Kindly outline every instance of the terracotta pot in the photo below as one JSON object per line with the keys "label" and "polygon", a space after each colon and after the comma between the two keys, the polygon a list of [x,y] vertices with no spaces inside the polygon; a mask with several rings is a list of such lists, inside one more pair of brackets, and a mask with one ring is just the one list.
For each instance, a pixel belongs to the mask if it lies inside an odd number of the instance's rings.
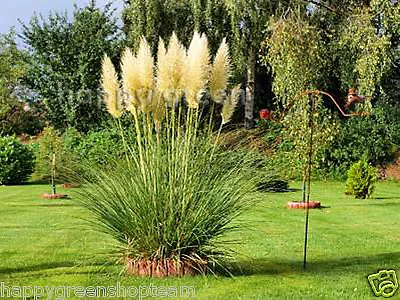
{"label": "terracotta pot", "polygon": [[63,199],[68,198],[68,195],[64,194],[57,194],[59,193],[53,194],[47,194],[47,193],[42,195],[42,198],[47,199]]}
{"label": "terracotta pot", "polygon": [[144,277],[157,277],[180,276],[192,276],[206,273],[208,264],[207,260],[193,261],[185,259],[179,261],[171,259],[157,260],[149,261],[151,260],[138,260],[131,258],[126,258],[125,261],[127,268],[127,273],[130,275]]}
{"label": "terracotta pot", "polygon": [[304,209],[308,207],[310,209],[321,208],[321,203],[318,201],[311,201],[307,203],[308,202],[302,202],[290,201],[292,202],[288,202],[287,205],[288,208],[300,208]]}
{"label": "terracotta pot", "polygon": [[62,188],[69,189],[76,188],[80,187],[80,185],[75,183],[64,183],[62,186]]}

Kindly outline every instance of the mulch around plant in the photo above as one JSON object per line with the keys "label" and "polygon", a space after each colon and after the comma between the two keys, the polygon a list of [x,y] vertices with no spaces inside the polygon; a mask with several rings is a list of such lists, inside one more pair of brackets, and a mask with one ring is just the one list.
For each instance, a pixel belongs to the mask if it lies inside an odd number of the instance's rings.
{"label": "mulch around plant", "polygon": [[126,258],[125,262],[127,267],[127,271],[128,275],[143,277],[160,277],[183,276],[191,276],[203,274],[207,273],[208,267],[208,263],[204,260],[200,262],[195,262],[187,260],[183,260],[179,261],[171,259],[157,260],[137,260],[130,258]]}
{"label": "mulch around plant", "polygon": [[80,186],[80,184],[74,183],[64,183],[63,185],[62,183],[62,188],[69,189],[75,188],[79,188]]}
{"label": "mulch around plant", "polygon": [[288,202],[287,205],[288,208],[300,209],[304,209],[308,207],[310,209],[321,208],[321,202],[317,201],[311,201],[307,203],[308,202],[300,202],[290,201],[292,202]]}

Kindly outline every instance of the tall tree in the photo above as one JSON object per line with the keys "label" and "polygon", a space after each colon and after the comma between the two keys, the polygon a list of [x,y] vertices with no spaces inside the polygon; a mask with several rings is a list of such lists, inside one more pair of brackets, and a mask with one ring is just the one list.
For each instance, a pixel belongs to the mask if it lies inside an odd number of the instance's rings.
{"label": "tall tree", "polygon": [[224,0],[190,0],[189,2],[192,15],[193,13],[194,26],[197,31],[206,33],[210,46],[212,53],[216,53],[222,39],[226,37],[229,42],[232,36],[231,26],[231,22],[228,10],[226,4]]}
{"label": "tall tree", "polygon": [[246,74],[246,88],[245,111],[245,127],[252,127],[254,122],[254,103],[255,81],[255,76],[258,53],[267,30],[270,17],[274,15],[279,9],[290,5],[290,1],[258,0],[225,0],[231,20],[232,32],[232,44],[234,52],[235,62],[239,69]]}
{"label": "tall tree", "polygon": [[325,34],[325,41],[330,49],[332,59],[331,66],[332,77],[337,79],[332,85],[341,88],[341,92],[347,92],[347,88],[357,88],[361,94],[371,96],[382,91],[385,79],[389,83],[396,74],[396,61],[399,62],[400,54],[399,48],[400,42],[400,5],[398,1],[376,0],[361,0],[357,1],[341,0],[332,0],[328,1],[319,1],[314,8],[311,21],[322,29]]}
{"label": "tall tree", "polygon": [[105,52],[112,56],[117,52],[118,28],[109,4],[102,10],[96,7],[96,2],[92,0],[87,7],[81,8],[75,6],[72,19],[68,18],[67,14],[53,13],[46,19],[42,16],[34,15],[28,25],[23,25],[22,37],[28,47],[31,58],[28,72],[25,78],[26,83],[44,103],[47,109],[48,118],[55,127],[61,129],[68,127],[75,127],[80,130],[85,131],[99,124],[105,116],[104,110],[99,99],[100,65]]}
{"label": "tall tree", "polygon": [[[131,45],[136,48],[139,42],[140,36],[144,35],[150,43],[155,54],[159,35],[165,40],[175,30],[179,38],[184,44],[188,45],[188,39],[194,29],[207,34],[212,52],[215,53],[222,38],[226,37],[234,55],[234,73],[237,80],[246,80],[245,123],[247,127],[253,126],[254,112],[255,76],[258,56],[262,41],[265,36],[270,17],[282,8],[292,5],[290,0],[193,0],[186,1],[177,0],[128,0],[124,13],[124,24],[125,31],[129,37]],[[296,4],[305,10],[307,2],[299,4],[295,0]]]}
{"label": "tall tree", "polygon": [[7,113],[16,100],[13,92],[20,82],[21,78],[25,72],[26,68],[26,56],[24,52],[18,49],[15,39],[15,31],[11,30],[8,34],[0,34],[0,115]]}
{"label": "tall tree", "polygon": [[15,40],[15,31],[12,29],[8,34],[0,34],[0,135],[9,135],[26,133],[30,134],[34,134],[41,129],[41,121],[35,110],[31,109],[24,103],[20,100],[22,87],[21,82],[22,78],[26,72],[27,66],[27,55],[25,51],[19,49]]}
{"label": "tall tree", "polygon": [[257,53],[263,36],[263,30],[270,14],[270,1],[218,0],[192,0],[188,1],[170,0],[165,1],[157,0],[128,0],[124,13],[125,31],[130,39],[130,43],[134,48],[138,45],[140,36],[144,35],[150,43],[155,54],[159,36],[165,39],[175,30],[179,38],[184,44],[188,44],[188,39],[194,29],[207,34],[212,52],[215,53],[222,38],[227,37],[230,45],[234,48],[236,74],[243,73],[246,69],[244,65],[248,66],[247,70],[248,76],[246,109],[248,122],[249,126],[253,119],[254,85],[254,77]]}
{"label": "tall tree", "polygon": [[194,22],[189,1],[177,0],[126,0],[123,15],[123,20],[124,24],[123,29],[128,39],[128,43],[133,49],[137,49],[139,45],[140,37],[144,36],[150,45],[154,54],[156,54],[159,37],[167,41],[174,30],[178,37],[187,47],[194,28]]}

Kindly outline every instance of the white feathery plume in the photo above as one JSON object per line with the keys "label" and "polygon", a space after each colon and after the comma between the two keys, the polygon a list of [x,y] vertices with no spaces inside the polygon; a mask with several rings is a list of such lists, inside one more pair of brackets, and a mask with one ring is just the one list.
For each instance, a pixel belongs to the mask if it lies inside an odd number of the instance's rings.
{"label": "white feathery plume", "polygon": [[195,32],[188,50],[187,55],[185,62],[184,82],[186,98],[189,108],[197,108],[202,97],[204,93],[209,78],[210,72],[210,58],[208,46],[208,41],[205,35],[201,35],[197,32]]}
{"label": "white feathery plume", "polygon": [[230,96],[226,101],[223,106],[221,114],[222,118],[222,125],[226,124],[226,123],[230,122],[231,119],[239,100],[241,95],[241,86],[240,84],[236,86],[235,86],[231,92]]}
{"label": "white feathery plume", "polygon": [[224,38],[219,48],[215,57],[211,74],[210,85],[210,91],[211,99],[217,103],[220,103],[224,101],[226,97],[226,90],[228,85],[232,67],[231,65],[231,61],[229,53],[229,48],[225,38]]}
{"label": "white feathery plume", "polygon": [[104,93],[106,106],[108,111],[113,117],[117,118],[121,116],[123,112],[120,94],[119,92],[120,86],[118,80],[117,74],[114,66],[110,58],[105,54],[102,64],[102,73],[101,82]]}

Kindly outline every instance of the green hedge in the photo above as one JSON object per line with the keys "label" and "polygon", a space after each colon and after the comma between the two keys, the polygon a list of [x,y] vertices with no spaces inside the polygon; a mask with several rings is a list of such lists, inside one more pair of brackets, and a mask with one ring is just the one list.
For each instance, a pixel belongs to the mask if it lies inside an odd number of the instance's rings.
{"label": "green hedge", "polygon": [[392,107],[385,105],[381,105],[375,109],[370,116],[358,117],[353,117],[342,122],[341,130],[336,137],[332,145],[327,149],[323,158],[319,163],[319,167],[321,174],[325,173],[329,177],[344,179],[347,171],[352,165],[360,160],[364,160],[375,166],[382,165],[392,161],[394,152],[397,150],[400,143],[400,137],[399,133],[400,125],[400,108]]}
{"label": "green hedge", "polygon": [[36,147],[36,153],[37,159],[36,164],[36,168],[34,176],[36,180],[49,180],[51,173],[51,164],[53,152],[56,154],[56,180],[60,182],[71,180],[76,175],[85,171],[84,165],[91,164],[99,165],[107,163],[110,160],[119,157],[123,154],[123,150],[122,140],[118,133],[113,129],[102,129],[98,131],[93,131],[83,134],[72,128],[67,130],[62,134],[51,127],[44,130],[41,137],[38,141]]}

